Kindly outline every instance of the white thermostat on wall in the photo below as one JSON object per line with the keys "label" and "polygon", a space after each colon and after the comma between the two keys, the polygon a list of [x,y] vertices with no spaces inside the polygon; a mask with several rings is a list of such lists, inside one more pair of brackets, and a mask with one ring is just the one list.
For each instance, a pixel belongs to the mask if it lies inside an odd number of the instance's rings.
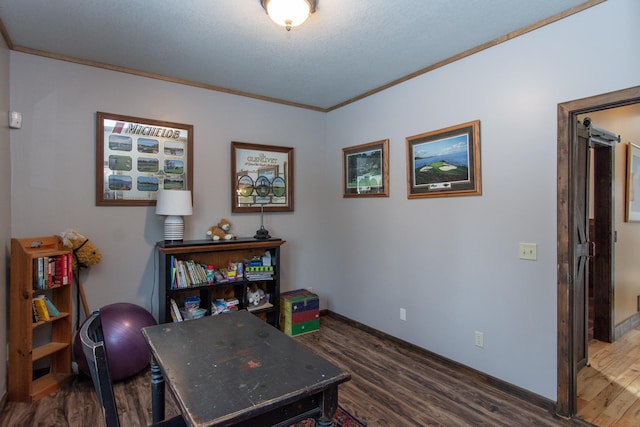
{"label": "white thermostat on wall", "polygon": [[9,112],[9,127],[13,129],[20,129],[22,124],[22,114],[16,111],[13,111]]}

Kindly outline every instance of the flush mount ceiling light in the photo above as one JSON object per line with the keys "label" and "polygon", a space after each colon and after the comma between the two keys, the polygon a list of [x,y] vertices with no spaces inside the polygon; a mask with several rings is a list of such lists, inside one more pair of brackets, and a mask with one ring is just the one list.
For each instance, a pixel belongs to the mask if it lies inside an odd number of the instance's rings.
{"label": "flush mount ceiling light", "polygon": [[285,27],[289,32],[293,26],[294,27],[298,26],[305,22],[309,15],[315,12],[317,3],[317,0],[260,0],[262,6],[273,21],[277,24]]}

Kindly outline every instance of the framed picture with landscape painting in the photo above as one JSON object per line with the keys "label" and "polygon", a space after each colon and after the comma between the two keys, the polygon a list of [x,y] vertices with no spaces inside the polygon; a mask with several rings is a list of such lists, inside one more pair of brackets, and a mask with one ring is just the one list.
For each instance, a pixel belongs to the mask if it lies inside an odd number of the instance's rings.
{"label": "framed picture with landscape painting", "polygon": [[476,120],[450,127],[413,136],[406,138],[407,160],[407,188],[409,199],[416,198],[481,195],[480,135],[480,121]]}
{"label": "framed picture with landscape painting", "polygon": [[628,142],[627,149],[627,171],[626,194],[626,222],[633,222],[640,221],[640,146]]}
{"label": "framed picture with landscape painting", "polygon": [[343,148],[343,197],[389,197],[389,160],[388,151],[389,139],[378,141],[350,147]]}

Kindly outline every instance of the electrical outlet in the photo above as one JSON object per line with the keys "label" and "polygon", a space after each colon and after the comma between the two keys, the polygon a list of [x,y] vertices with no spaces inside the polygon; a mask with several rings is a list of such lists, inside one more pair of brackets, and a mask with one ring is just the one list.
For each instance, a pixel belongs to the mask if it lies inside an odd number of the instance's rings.
{"label": "electrical outlet", "polygon": [[519,243],[519,255],[520,259],[527,260],[537,260],[537,243]]}
{"label": "electrical outlet", "polygon": [[483,332],[477,331],[475,331],[474,339],[474,343],[476,347],[483,348],[484,346],[484,336]]}
{"label": "electrical outlet", "polygon": [[404,308],[400,308],[400,320],[405,321],[406,321],[406,309]]}

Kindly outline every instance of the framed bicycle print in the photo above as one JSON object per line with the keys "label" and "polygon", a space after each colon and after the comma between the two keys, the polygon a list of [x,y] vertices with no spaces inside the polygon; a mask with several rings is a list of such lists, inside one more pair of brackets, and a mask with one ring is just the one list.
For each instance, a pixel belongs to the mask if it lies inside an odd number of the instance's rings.
{"label": "framed bicycle print", "polygon": [[294,211],[293,183],[293,148],[240,142],[231,142],[232,212],[260,212],[261,210],[275,212]]}

